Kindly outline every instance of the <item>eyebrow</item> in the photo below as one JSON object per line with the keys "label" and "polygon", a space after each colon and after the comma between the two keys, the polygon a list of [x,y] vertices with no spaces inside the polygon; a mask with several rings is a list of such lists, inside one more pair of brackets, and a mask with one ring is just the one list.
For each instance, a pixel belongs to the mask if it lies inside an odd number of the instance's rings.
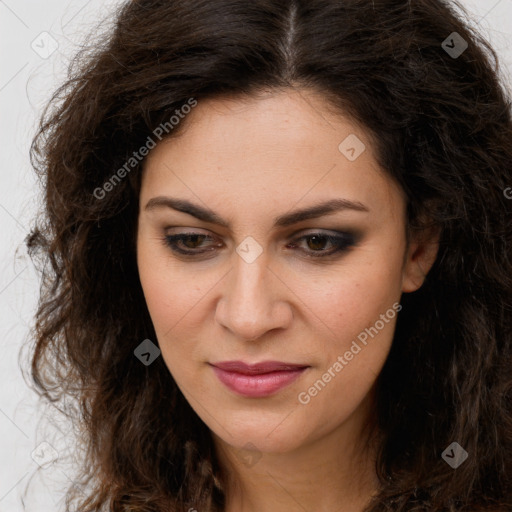
{"label": "eyebrow", "polygon": [[[292,225],[308,219],[316,218],[335,213],[339,211],[348,210],[353,210],[363,212],[370,212],[369,208],[357,201],[338,198],[315,204],[306,208],[292,211],[283,215],[279,216],[274,219],[274,227],[284,227]],[[159,208],[170,208],[191,215],[202,221],[230,228],[230,224],[225,220],[213,211],[207,208],[194,204],[187,200],[163,196],[158,196],[149,200],[145,207],[146,212],[152,210]]]}

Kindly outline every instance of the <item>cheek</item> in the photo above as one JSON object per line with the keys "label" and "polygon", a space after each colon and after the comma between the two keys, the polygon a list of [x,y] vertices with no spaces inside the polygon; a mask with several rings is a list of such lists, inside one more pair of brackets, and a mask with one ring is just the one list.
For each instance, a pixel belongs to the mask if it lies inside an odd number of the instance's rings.
{"label": "cheek", "polygon": [[190,272],[186,273],[180,272],[180,267],[165,253],[166,249],[162,249],[160,241],[148,240],[142,234],[139,238],[137,248],[137,261],[140,280],[147,306],[156,331],[159,336],[169,331],[187,312],[191,310],[199,298],[202,287],[197,284],[195,277]]}
{"label": "cheek", "polygon": [[381,257],[359,262],[333,271],[328,277],[303,277],[300,286],[295,285],[294,290],[311,312],[311,321],[317,325],[320,333],[335,335],[344,340],[351,339],[367,327],[374,324],[401,296],[401,261],[399,255],[386,259]]}
{"label": "cheek", "polygon": [[178,384],[190,387],[188,383],[197,369],[197,361],[205,359],[201,351],[200,332],[204,332],[205,317],[204,306],[206,298],[218,281],[218,276],[210,272],[204,272],[199,280],[197,271],[191,271],[188,267],[165,254],[161,247],[146,240],[141,240],[137,253],[139,275],[145,299],[161,352],[166,365]]}
{"label": "cheek", "polygon": [[[192,355],[194,348],[190,330],[191,311],[193,312],[194,302],[190,288],[180,286],[179,282],[173,277],[176,273],[170,272],[166,265],[160,266],[154,262],[145,266],[145,259],[141,257],[139,274],[147,306],[156,335],[157,339],[153,341],[158,344],[161,351],[161,355],[169,371],[178,385],[189,387],[190,375],[194,369],[188,364],[193,361]],[[173,344],[173,340],[180,341]],[[181,389],[185,394],[187,390]]]}
{"label": "cheek", "polygon": [[372,388],[387,358],[392,344],[400,292],[398,284],[400,275],[399,270],[391,272],[389,267],[376,266],[332,282],[329,293],[317,295],[312,301],[316,303],[321,322],[317,320],[318,329],[315,333],[316,344],[312,344],[311,358],[317,363],[314,371],[301,387],[297,396],[305,429],[313,417],[319,419],[315,431],[318,436],[325,434],[347,419],[361,404]]}
{"label": "cheek", "polygon": [[[389,288],[379,282],[380,289],[371,288],[372,281],[359,278],[345,282],[333,293],[317,297],[315,309],[318,313],[307,320],[312,339],[308,347],[308,353],[313,361],[317,362],[318,378],[330,369],[338,376],[330,387],[332,392],[340,386],[345,389],[352,389],[357,396],[356,389],[368,390],[380,371],[388,355],[393,337],[396,315],[396,309],[392,307],[400,298],[389,293]],[[326,374],[325,379],[330,382],[330,377]],[[340,355],[343,358],[341,362],[337,359]],[[333,368],[337,360],[339,364]]]}
{"label": "cheek", "polygon": [[[329,419],[323,427],[327,429],[350,414],[363,399],[373,385],[385,362],[391,348],[401,293],[401,253],[389,251],[386,259],[381,253],[367,251],[358,262],[339,270],[322,286],[317,285],[310,291],[309,300],[315,314],[310,317],[316,327],[314,331],[316,342],[311,344],[310,356],[318,363],[315,371],[301,389],[302,394],[298,398],[301,404],[308,404],[309,412]],[[340,396],[344,397],[343,402],[338,401]],[[333,408],[333,404],[341,405]]]}

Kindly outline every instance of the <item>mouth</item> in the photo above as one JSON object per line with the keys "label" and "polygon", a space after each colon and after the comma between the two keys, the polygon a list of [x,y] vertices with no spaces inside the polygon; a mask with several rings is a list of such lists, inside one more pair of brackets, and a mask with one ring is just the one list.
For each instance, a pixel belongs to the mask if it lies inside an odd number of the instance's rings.
{"label": "mouth", "polygon": [[300,377],[309,366],[273,361],[267,361],[250,365],[240,361],[225,361],[227,362],[210,363],[215,374],[220,381],[229,389],[239,395],[256,398],[268,396],[276,393]]}

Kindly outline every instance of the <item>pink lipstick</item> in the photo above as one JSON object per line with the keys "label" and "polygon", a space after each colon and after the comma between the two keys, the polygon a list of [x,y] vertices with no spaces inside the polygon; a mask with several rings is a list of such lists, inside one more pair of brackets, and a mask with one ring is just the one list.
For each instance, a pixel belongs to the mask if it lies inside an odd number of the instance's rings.
{"label": "pink lipstick", "polygon": [[275,361],[266,361],[250,365],[240,361],[225,361],[227,362],[211,363],[215,374],[226,387],[234,392],[243,396],[256,398],[268,396],[276,392],[295,381],[308,367],[307,365],[299,365]]}

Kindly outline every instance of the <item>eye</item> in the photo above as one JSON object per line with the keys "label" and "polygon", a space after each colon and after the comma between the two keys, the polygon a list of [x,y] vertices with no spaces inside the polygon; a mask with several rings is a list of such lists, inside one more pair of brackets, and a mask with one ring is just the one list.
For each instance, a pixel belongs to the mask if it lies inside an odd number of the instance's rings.
{"label": "eye", "polygon": [[[303,236],[295,240],[291,245],[295,247],[297,242],[306,241],[307,250],[305,251],[308,257],[327,257],[346,250],[356,243],[355,236],[349,233],[336,232],[338,233],[334,235],[323,233],[311,233]],[[325,245],[330,244],[332,248],[326,250]]]}
{"label": "eye", "polygon": [[[309,257],[315,258],[330,256],[348,249],[356,243],[355,237],[353,234],[345,232],[336,232],[336,235],[318,232],[305,235],[296,239],[286,247],[291,248],[298,247],[300,242],[305,242],[306,249],[300,249]],[[204,245],[204,241],[213,241],[214,239],[208,235],[194,232],[187,232],[177,234],[164,236],[163,243],[175,253],[191,257],[198,256],[222,246],[222,242],[208,245]],[[325,249],[325,245],[330,245],[332,249]]]}
{"label": "eye", "polygon": [[[165,245],[171,248],[171,250],[177,253],[185,255],[197,255],[211,250],[215,247],[210,247],[201,251],[193,250],[200,247],[202,242],[206,239],[213,240],[211,236],[199,233],[190,232],[186,233],[182,233],[174,235],[167,235],[163,240]],[[216,244],[219,246],[222,244]],[[182,249],[184,245],[185,249]]]}

